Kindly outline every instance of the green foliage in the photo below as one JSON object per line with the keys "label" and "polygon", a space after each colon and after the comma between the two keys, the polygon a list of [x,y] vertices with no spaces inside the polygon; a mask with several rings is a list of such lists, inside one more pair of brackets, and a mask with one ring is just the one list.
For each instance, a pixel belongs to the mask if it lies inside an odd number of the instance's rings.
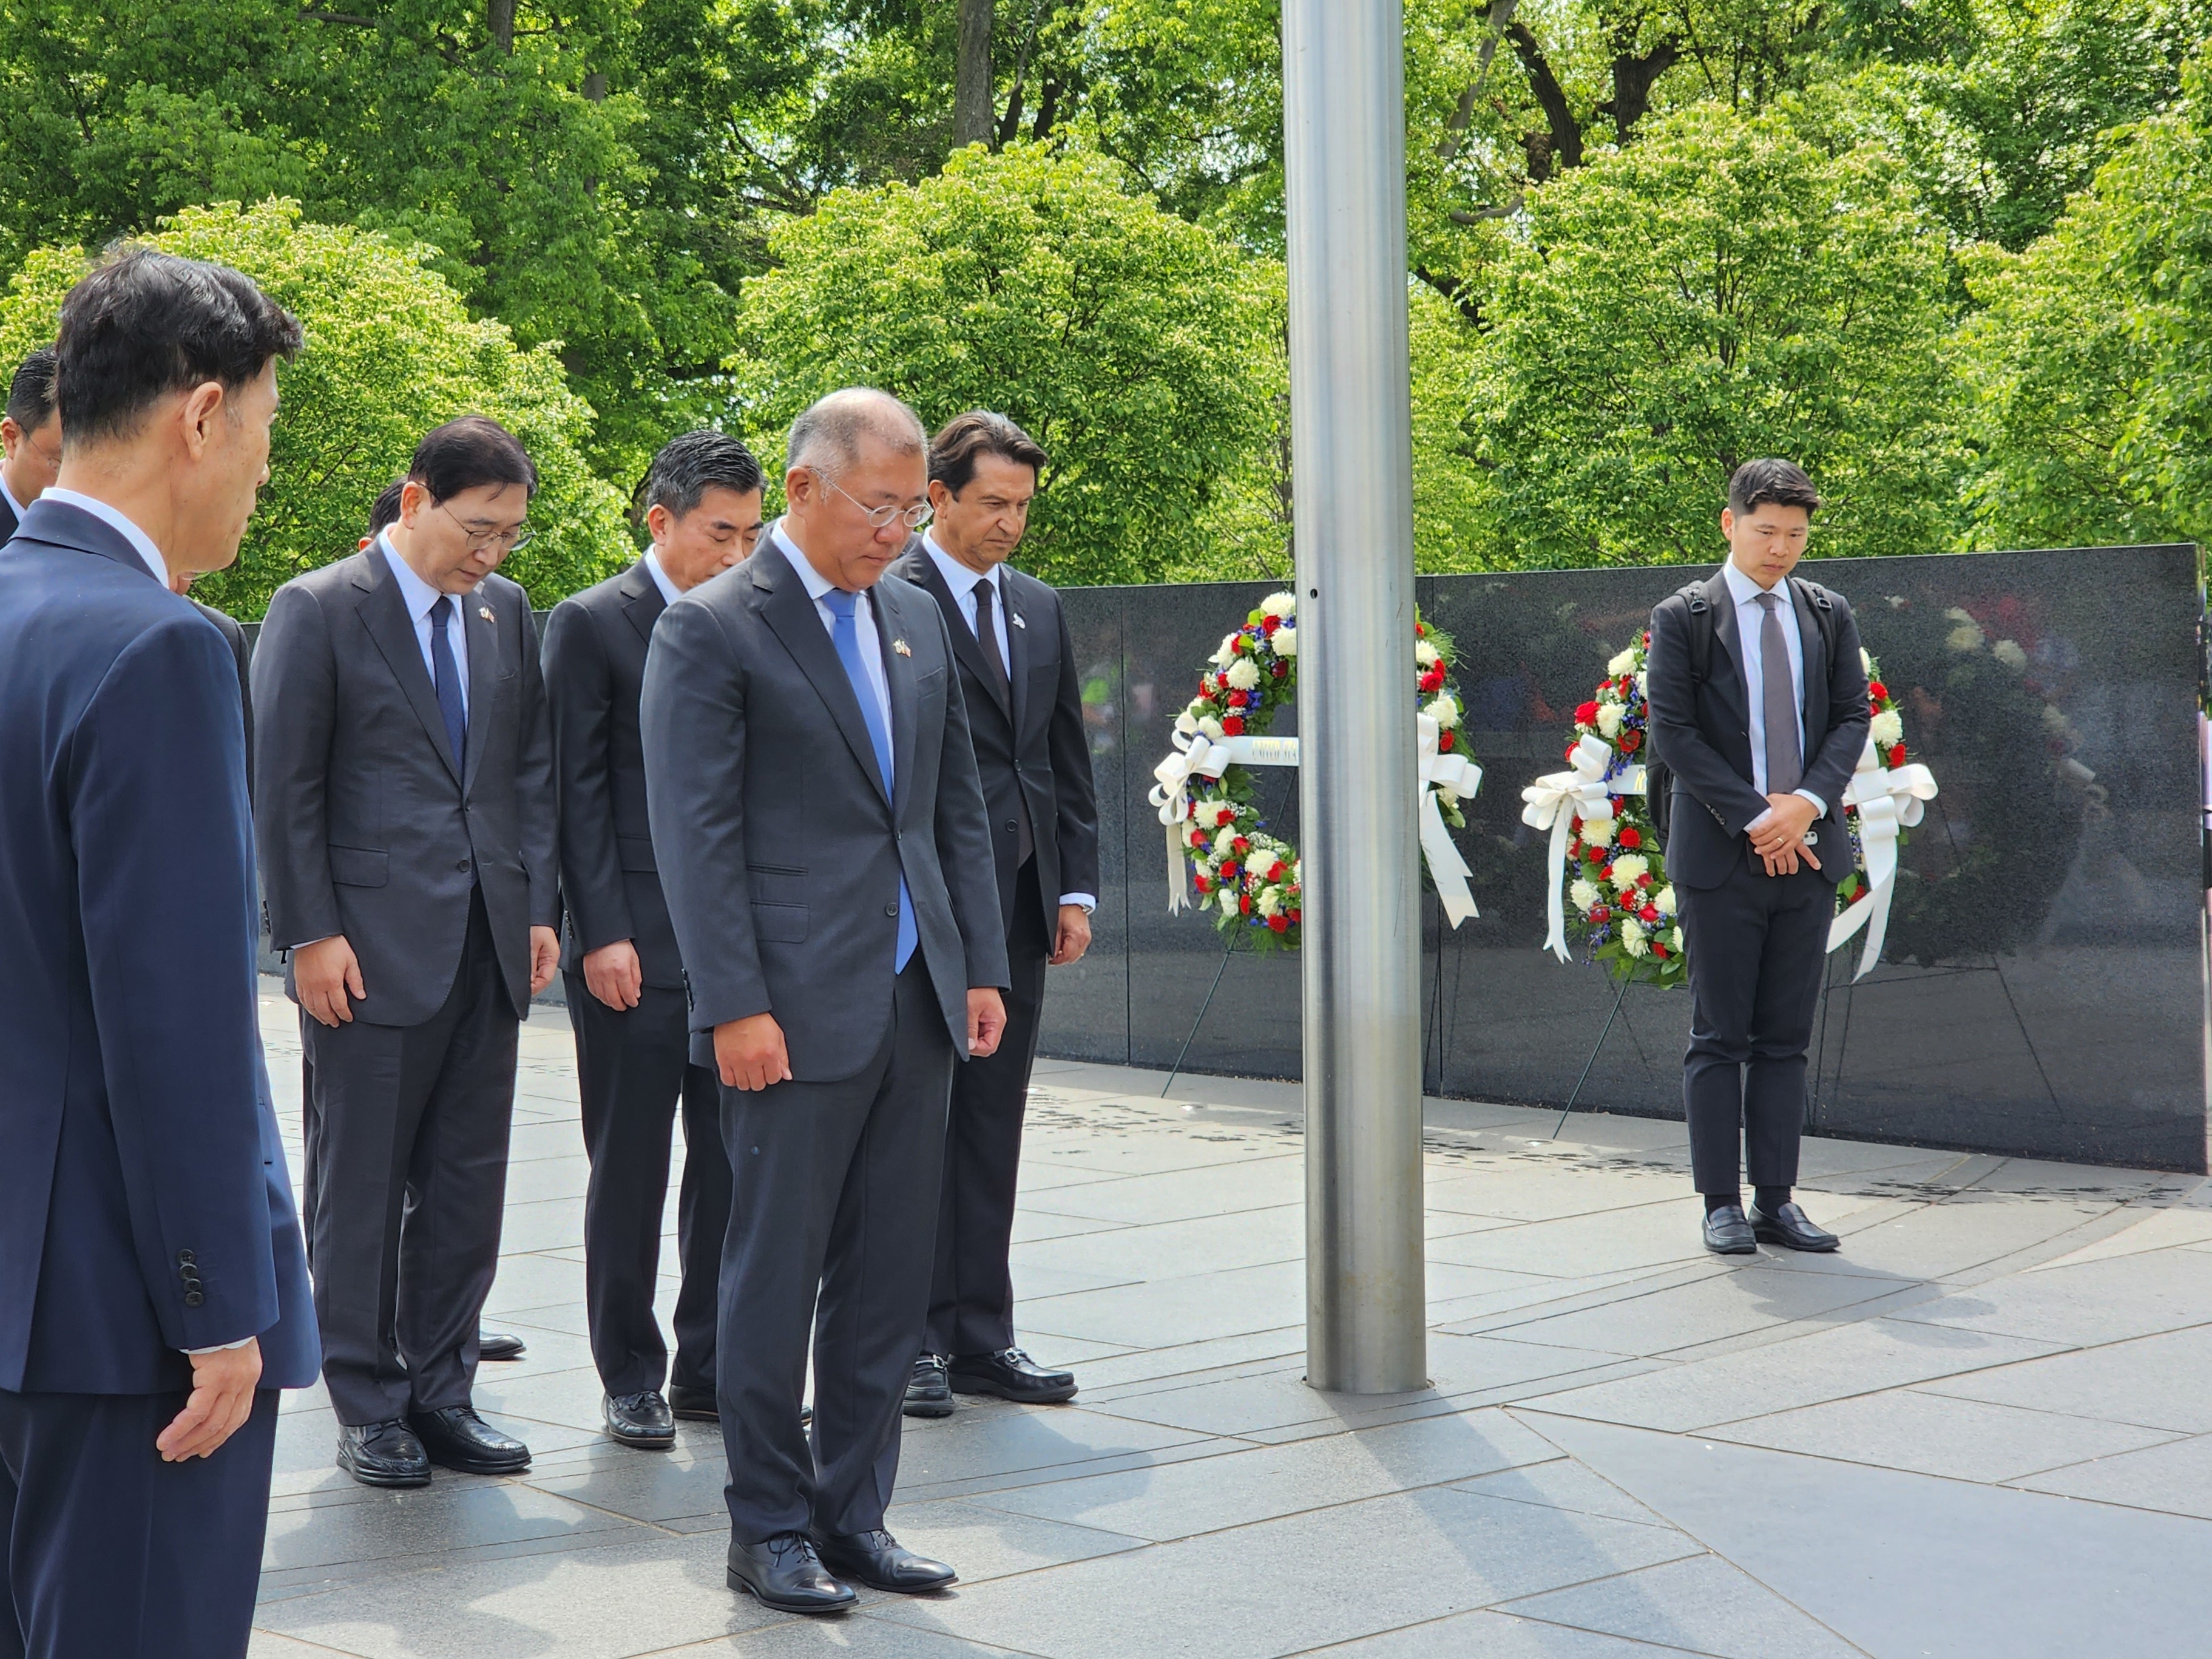
{"label": "green foliage", "polygon": [[1101,156],[1018,145],[996,156],[975,149],[954,156],[941,175],[920,184],[835,192],[813,217],[780,227],[770,245],[780,267],[748,285],[741,315],[746,353],[731,363],[752,430],[775,430],[817,396],[844,384],[877,384],[908,400],[932,426],[969,407],[995,407],[1024,424],[1052,454],[1021,560],[1050,581],[1091,583],[1148,580],[1210,544],[1207,521],[1226,478],[1247,467],[1273,415],[1267,388],[1247,372],[1269,349],[1269,276],[1224,240],[1125,192],[1118,168]]}
{"label": "green foliage", "polygon": [[[276,588],[295,575],[354,551],[375,493],[406,464],[422,431],[465,412],[491,414],[520,436],[540,470],[543,485],[531,511],[536,538],[506,569],[544,605],[609,574],[632,550],[617,492],[592,474],[580,449],[592,425],[591,408],[568,388],[561,363],[548,347],[520,351],[503,324],[471,320],[458,295],[428,265],[428,253],[356,229],[303,223],[297,204],[276,199],[242,211],[234,204],[182,211],[143,241],[168,253],[223,262],[245,271],[302,320],[307,349],[278,372],[282,406],[271,443],[270,474],[234,566],[204,578],[195,593],[238,617],[258,617]],[[82,249],[69,246],[33,251],[0,300],[0,360],[12,362],[52,336],[62,297],[86,268]]]}
{"label": "green foliage", "polygon": [[1707,558],[1727,478],[1742,460],[1785,454],[1806,466],[1823,488],[1822,550],[1834,554],[1936,551],[1951,541],[1952,465],[1941,361],[1943,241],[1896,164],[1871,147],[1830,154],[1801,136],[1789,110],[1745,117],[1709,106],[1655,122],[1638,143],[1563,175],[1529,197],[1525,226],[1487,274],[1481,308],[1489,322],[1473,418],[1495,491],[1490,545],[1472,549],[1474,563],[1634,563]]}

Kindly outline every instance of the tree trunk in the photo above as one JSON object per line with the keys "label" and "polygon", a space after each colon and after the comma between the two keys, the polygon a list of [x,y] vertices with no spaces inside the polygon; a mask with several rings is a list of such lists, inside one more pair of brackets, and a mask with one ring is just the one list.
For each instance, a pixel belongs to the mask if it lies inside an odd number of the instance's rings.
{"label": "tree trunk", "polygon": [[992,52],[994,0],[959,0],[957,14],[953,141],[955,147],[992,141],[995,105]]}
{"label": "tree trunk", "polygon": [[487,23],[493,43],[502,54],[513,54],[516,8],[516,0],[487,0]]}

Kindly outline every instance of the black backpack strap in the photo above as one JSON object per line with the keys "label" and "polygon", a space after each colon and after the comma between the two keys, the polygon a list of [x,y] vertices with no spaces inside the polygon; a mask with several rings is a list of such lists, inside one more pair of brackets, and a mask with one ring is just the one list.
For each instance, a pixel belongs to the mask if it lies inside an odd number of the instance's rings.
{"label": "black backpack strap", "polygon": [[1819,583],[1804,577],[1793,576],[1790,580],[1805,599],[1812,610],[1822,638],[1827,662],[1832,667],[1839,624],[1835,604],[1836,596]]}
{"label": "black backpack strap", "polygon": [[1709,676],[1711,645],[1717,625],[1705,592],[1704,582],[1691,582],[1678,590],[1688,613],[1686,631],[1690,666],[1693,683],[1702,684]]}

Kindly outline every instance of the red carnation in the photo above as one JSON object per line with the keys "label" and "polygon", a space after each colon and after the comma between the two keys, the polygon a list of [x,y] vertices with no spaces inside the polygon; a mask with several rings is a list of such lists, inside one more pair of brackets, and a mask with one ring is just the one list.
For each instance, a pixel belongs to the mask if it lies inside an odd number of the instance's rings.
{"label": "red carnation", "polygon": [[1609,920],[1611,912],[1608,906],[1601,903],[1593,906],[1589,912],[1589,920],[1593,924],[1602,924]]}
{"label": "red carnation", "polygon": [[1441,753],[1450,753],[1455,747],[1455,733],[1449,729],[1444,729],[1440,732],[1438,739],[1438,748]]}
{"label": "red carnation", "polygon": [[1252,900],[1249,894],[1240,894],[1238,902],[1241,913],[1249,915],[1253,907]]}
{"label": "red carnation", "polygon": [[1249,651],[1249,642],[1244,634],[1241,631],[1233,637],[1231,643],[1232,654]]}
{"label": "red carnation", "polygon": [[1643,741],[1643,735],[1632,729],[1623,731],[1618,740],[1617,746],[1623,754],[1632,754],[1639,749]]}
{"label": "red carnation", "polygon": [[1637,885],[1639,889],[1649,888],[1651,885],[1652,879],[1648,872],[1638,877]]}
{"label": "red carnation", "polygon": [[1235,852],[1241,857],[1249,852],[1250,845],[1248,839],[1242,836],[1233,838],[1231,845]]}
{"label": "red carnation", "polygon": [[1279,660],[1272,665],[1272,673],[1273,677],[1279,679],[1286,677],[1289,671],[1289,663]]}
{"label": "red carnation", "polygon": [[1640,832],[1632,826],[1623,826],[1618,834],[1619,844],[1624,848],[1632,851],[1640,846],[1642,839]]}
{"label": "red carnation", "polygon": [[1294,909],[1287,912],[1289,921],[1294,924],[1297,923],[1301,920],[1302,913],[1300,910]]}
{"label": "red carnation", "polygon": [[1417,638],[1426,637],[1428,631],[1425,623],[1420,621],[1417,620],[1415,629]]}
{"label": "red carnation", "polygon": [[1869,683],[1868,688],[1870,698],[1879,700],[1887,700],[1890,694],[1884,682],[1876,679]]}
{"label": "red carnation", "polygon": [[1273,634],[1280,625],[1280,619],[1272,614],[1264,615],[1261,625],[1265,634],[1270,637]]}
{"label": "red carnation", "polygon": [[1570,744],[1564,753],[1564,758],[1571,763],[1577,753],[1576,746]]}
{"label": "red carnation", "polygon": [[1225,883],[1236,879],[1239,874],[1238,866],[1231,860],[1222,863],[1218,869],[1218,877]]}
{"label": "red carnation", "polygon": [[1638,918],[1646,924],[1656,924],[1659,919],[1659,912],[1655,906],[1647,904],[1638,912]]}
{"label": "red carnation", "polygon": [[1242,734],[1244,728],[1243,719],[1240,716],[1230,715],[1224,718],[1222,723],[1224,735],[1227,736],[1235,736]]}
{"label": "red carnation", "polygon": [[1446,674],[1443,665],[1440,662],[1422,675],[1419,681],[1422,691],[1433,692],[1441,689],[1445,682]]}
{"label": "red carnation", "polygon": [[1608,884],[1613,882],[1613,870],[1609,860],[1603,866],[1601,871],[1601,878]]}
{"label": "red carnation", "polygon": [[1892,769],[1901,767],[1906,764],[1907,756],[1905,746],[1901,741],[1893,747],[1889,753],[1887,763]]}
{"label": "red carnation", "polygon": [[1289,918],[1279,913],[1268,918],[1268,924],[1272,931],[1280,934],[1286,931],[1290,924]]}
{"label": "red carnation", "polygon": [[1599,705],[1595,700],[1590,700],[1581,704],[1576,711],[1575,718],[1578,724],[1594,726],[1598,719]]}
{"label": "red carnation", "polygon": [[1211,884],[1207,876],[1202,873],[1195,874],[1194,879],[1197,890],[1201,894],[1208,893],[1211,889]]}
{"label": "red carnation", "polygon": [[1664,960],[1669,954],[1664,946],[1654,942],[1650,946],[1651,953],[1655,957]]}
{"label": "red carnation", "polygon": [[1285,866],[1279,859],[1273,863],[1265,878],[1271,882],[1279,882],[1285,873]]}

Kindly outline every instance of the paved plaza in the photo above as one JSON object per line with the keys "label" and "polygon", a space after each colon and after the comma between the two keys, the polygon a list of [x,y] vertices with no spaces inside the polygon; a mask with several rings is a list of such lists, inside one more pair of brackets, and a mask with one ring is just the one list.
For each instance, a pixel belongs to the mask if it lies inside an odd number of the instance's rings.
{"label": "paved plaza", "polygon": [[[1556,1141],[1552,1113],[1432,1100],[1427,1162],[1431,1388],[1409,1396],[1328,1397],[1303,1385],[1303,1142],[1294,1086],[1154,1073],[1047,1061],[1037,1067],[1015,1255],[1024,1339],[1042,1361],[1077,1368],[1083,1392],[1060,1408],[967,1403],[948,1421],[908,1424],[893,1529],[962,1573],[954,1592],[921,1600],[870,1594],[844,1619],[810,1622],[770,1613],[724,1587],[721,1445],[711,1426],[683,1424],[672,1454],[636,1453],[605,1442],[586,1339],[580,1240],[585,1178],[570,1039],[560,1009],[538,1009],[525,1029],[503,1257],[486,1323],[526,1337],[526,1359],[481,1371],[477,1404],[537,1454],[520,1479],[439,1474],[425,1491],[369,1491],[334,1468],[335,1423],[319,1390],[286,1396],[253,1658],[597,1659],[661,1655],[1256,1658],[1321,1651],[1347,1659],[1638,1659],[1681,1652],[1745,1659],[2204,1652],[2212,1634],[2212,1186],[2194,1178],[1834,1141],[1808,1142],[1803,1198],[1814,1218],[1845,1235],[1839,1256],[1711,1259],[1700,1249],[1680,1124],[1577,1113]],[[297,1175],[300,1077],[294,1012],[264,980],[264,1027]]]}

